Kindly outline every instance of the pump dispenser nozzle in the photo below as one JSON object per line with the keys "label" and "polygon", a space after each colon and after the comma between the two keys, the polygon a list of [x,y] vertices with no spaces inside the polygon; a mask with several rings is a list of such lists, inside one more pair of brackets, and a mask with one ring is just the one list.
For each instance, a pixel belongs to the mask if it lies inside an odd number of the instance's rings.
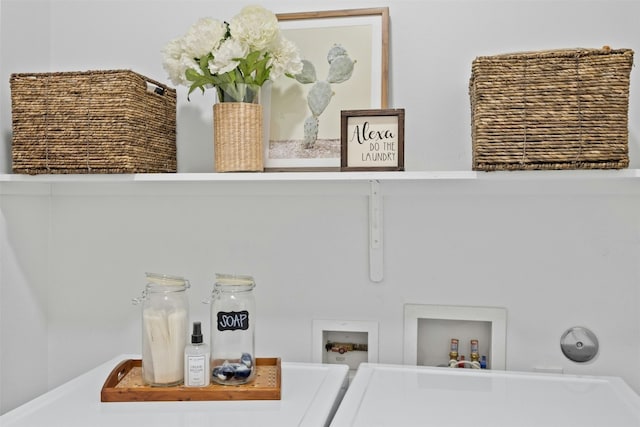
{"label": "pump dispenser nozzle", "polygon": [[194,322],[193,325],[193,330],[191,338],[191,343],[194,344],[199,344],[203,343],[203,336],[201,330],[201,322]]}

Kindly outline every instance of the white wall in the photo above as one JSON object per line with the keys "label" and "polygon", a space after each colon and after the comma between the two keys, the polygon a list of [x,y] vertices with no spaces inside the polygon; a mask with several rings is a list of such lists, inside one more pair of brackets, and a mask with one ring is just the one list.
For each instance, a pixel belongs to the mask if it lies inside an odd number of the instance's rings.
{"label": "white wall", "polygon": [[[402,363],[403,303],[498,306],[508,308],[507,369],[530,370],[539,366],[563,367],[567,373],[620,375],[640,392],[640,372],[630,360],[640,351],[640,302],[638,276],[640,198],[636,189],[619,190],[617,182],[593,188],[588,183],[558,187],[516,181],[503,186],[497,182],[383,183],[385,211],[385,280],[374,284],[368,279],[366,192],[336,189],[334,184],[292,183],[246,183],[242,184],[154,186],[64,185],[40,188],[33,195],[11,194],[16,187],[1,188],[0,331],[0,413],[119,353],[139,351],[138,309],[129,302],[144,287],[144,271],[184,275],[194,283],[191,292],[194,317],[206,319],[207,307],[198,302],[209,294],[214,273],[233,271],[256,275],[259,318],[256,353],[296,361],[310,361],[312,319],[379,321],[380,362]],[[409,170],[469,170],[471,162],[468,89],[471,62],[474,56],[512,51],[581,46],[638,47],[640,3],[633,1],[362,1],[271,1],[261,2],[275,12],[389,5],[391,18],[390,107],[406,108],[406,165]],[[14,72],[128,68],[165,82],[159,50],[200,16],[232,17],[246,1],[128,1],[2,0],[0,7],[0,163],[9,171],[10,123],[9,75]],[[186,172],[212,171],[211,97],[194,96],[189,104],[181,87],[178,109],[179,170]],[[596,361],[582,366],[568,362],[560,353],[558,340],[565,329],[577,325],[589,326],[599,337],[602,350]],[[640,96],[634,68],[631,87],[630,144],[632,167],[640,167],[637,113]],[[33,330],[35,350],[23,351],[22,330]]]}
{"label": "white wall", "polygon": [[0,199],[0,266],[0,338],[1,343],[0,364],[0,389],[3,411],[41,393],[48,385],[47,325],[48,319],[47,308],[48,287],[52,280],[47,274],[47,268],[49,232],[49,201],[47,197],[28,195],[10,196],[3,194]]}
{"label": "white wall", "polygon": [[[260,2],[275,12],[362,7],[389,6],[391,19],[390,74],[390,105],[406,109],[406,166],[408,170],[467,170],[471,165],[470,118],[468,90],[471,62],[476,56],[516,51],[583,46],[590,47],[612,46],[634,48],[638,38],[636,17],[640,6],[637,1],[521,0],[484,1],[468,0],[389,0],[385,2],[361,1],[270,1]],[[182,34],[198,17],[211,16],[223,19],[232,17],[248,1],[104,0],[2,0],[2,38],[0,72],[0,124],[2,131],[3,170],[10,170],[8,157],[10,122],[9,76],[13,72],[57,71],[129,68],[161,81],[169,81],[161,65],[161,49],[169,40]],[[186,88],[180,87],[178,111],[179,169],[185,172],[210,172],[213,168],[211,112],[212,94],[194,95],[191,102],[186,101]],[[640,166],[638,124],[631,119],[630,144],[632,167]],[[637,112],[640,101],[639,88],[632,84],[630,118]],[[634,67],[632,81],[637,71]]]}

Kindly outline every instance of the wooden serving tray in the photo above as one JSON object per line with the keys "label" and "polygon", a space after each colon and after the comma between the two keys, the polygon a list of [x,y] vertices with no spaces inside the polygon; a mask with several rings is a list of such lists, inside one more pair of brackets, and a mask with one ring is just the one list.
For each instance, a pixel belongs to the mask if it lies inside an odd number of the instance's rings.
{"label": "wooden serving tray", "polygon": [[256,358],[256,366],[257,370],[254,380],[248,384],[236,385],[222,385],[213,383],[206,387],[186,387],[182,386],[166,387],[152,387],[145,385],[142,380],[142,364],[140,359],[128,359],[123,361],[114,368],[103,385],[101,392],[101,402],[176,401],[204,401],[227,400],[281,400],[281,358]]}

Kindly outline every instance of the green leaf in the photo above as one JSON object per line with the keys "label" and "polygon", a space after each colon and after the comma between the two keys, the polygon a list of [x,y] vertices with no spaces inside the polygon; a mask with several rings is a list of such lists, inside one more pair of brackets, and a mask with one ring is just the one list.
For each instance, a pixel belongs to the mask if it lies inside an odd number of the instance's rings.
{"label": "green leaf", "polygon": [[190,81],[193,81],[199,78],[200,76],[201,75],[194,70],[190,68],[186,70],[185,75],[186,79]]}
{"label": "green leaf", "polygon": [[209,58],[210,55],[206,55],[208,56],[201,57],[198,62],[201,70],[206,73],[209,72],[208,66]]}
{"label": "green leaf", "polygon": [[205,93],[204,87],[195,83],[193,83],[190,87],[187,96],[187,100],[190,101],[190,96],[192,92],[199,88],[200,88],[203,94]]}
{"label": "green leaf", "polygon": [[269,77],[271,67],[267,66],[270,58],[267,55],[260,61],[256,63],[255,83],[262,86]]}
{"label": "green leaf", "polygon": [[233,76],[232,80],[233,82],[240,83],[244,82],[244,77],[242,72],[237,67],[235,70],[234,68],[234,73],[231,75]]}

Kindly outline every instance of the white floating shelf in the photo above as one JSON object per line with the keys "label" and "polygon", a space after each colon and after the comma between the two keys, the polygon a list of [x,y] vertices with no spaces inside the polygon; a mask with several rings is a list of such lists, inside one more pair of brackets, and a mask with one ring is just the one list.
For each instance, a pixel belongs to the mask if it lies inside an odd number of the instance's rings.
{"label": "white floating shelf", "polygon": [[506,196],[583,194],[588,195],[640,195],[640,169],[616,170],[517,171],[509,172],[437,171],[385,172],[273,172],[251,173],[169,173],[147,174],[71,174],[37,175],[0,174],[0,195],[42,195],[47,196],[68,195],[89,196],[122,195],[164,196],[169,195],[188,196],[192,195],[203,196],[209,195],[224,196],[236,195],[255,196],[279,195],[288,196],[369,196],[372,181],[380,185],[380,197],[397,196],[436,195],[442,194],[467,196],[488,195]]}
{"label": "white floating shelf", "polygon": [[160,182],[291,182],[330,181],[369,181],[373,180],[384,181],[477,180],[503,181],[518,180],[600,180],[640,178],[640,169],[622,169],[620,170],[569,170],[547,171],[508,171],[486,172],[464,171],[418,171],[396,172],[268,172],[246,173],[162,173],[140,174],[51,174],[33,175],[11,174],[0,174],[0,182],[74,183],[78,182],[87,183]]}

